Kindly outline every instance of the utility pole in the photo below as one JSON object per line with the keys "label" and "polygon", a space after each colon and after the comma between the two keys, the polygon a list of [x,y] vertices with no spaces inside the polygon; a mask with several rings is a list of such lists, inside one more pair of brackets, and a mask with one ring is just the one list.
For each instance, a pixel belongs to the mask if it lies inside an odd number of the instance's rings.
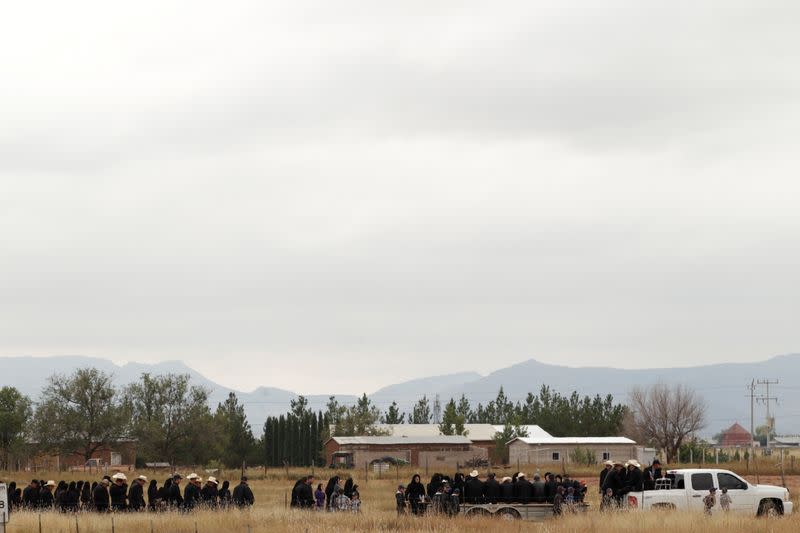
{"label": "utility pole", "polygon": [[749,387],[750,393],[750,420],[751,448],[751,457],[753,456],[754,448],[754,441],[755,437],[754,432],[754,414],[755,392],[755,380],[751,380],[751,383]]}
{"label": "utility pole", "polygon": [[762,379],[757,381],[757,384],[766,386],[766,395],[762,395],[757,398],[757,400],[766,404],[766,408],[767,414],[766,413],[767,429],[767,448],[769,448],[771,434],[774,430],[774,420],[771,415],[770,410],[770,402],[774,400],[777,404],[778,398],[776,397],[771,397],[769,393],[769,388],[771,384],[778,384],[779,380]]}

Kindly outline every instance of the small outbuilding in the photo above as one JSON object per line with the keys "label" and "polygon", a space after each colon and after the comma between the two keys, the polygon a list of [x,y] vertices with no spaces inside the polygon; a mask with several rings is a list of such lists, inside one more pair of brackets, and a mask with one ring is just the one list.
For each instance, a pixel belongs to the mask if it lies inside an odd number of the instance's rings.
{"label": "small outbuilding", "polygon": [[607,460],[625,460],[638,457],[640,453],[634,440],[624,437],[519,437],[509,441],[509,460],[511,464],[526,464],[537,465],[571,463],[580,457],[581,462],[591,459],[594,463],[600,463]]}

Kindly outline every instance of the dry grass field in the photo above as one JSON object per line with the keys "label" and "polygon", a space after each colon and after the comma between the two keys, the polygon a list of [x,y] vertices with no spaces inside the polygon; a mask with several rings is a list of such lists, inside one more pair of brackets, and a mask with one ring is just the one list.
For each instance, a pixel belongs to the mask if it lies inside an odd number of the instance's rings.
{"label": "dry grass field", "polygon": [[[229,532],[254,533],[430,531],[452,532],[495,531],[536,531],[557,533],[576,532],[637,532],[667,529],[672,531],[712,533],[747,531],[786,533],[800,531],[800,514],[777,519],[762,519],[717,513],[711,517],[693,513],[668,512],[648,513],[624,512],[612,514],[602,514],[596,511],[596,480],[594,469],[575,472],[575,476],[588,482],[592,510],[584,516],[567,516],[542,523],[505,522],[494,519],[435,518],[396,517],[393,495],[399,478],[402,483],[407,483],[414,472],[406,467],[377,479],[371,471],[368,481],[364,479],[364,471],[337,472],[342,476],[353,475],[360,488],[363,502],[362,514],[356,515],[293,511],[284,506],[293,481],[308,471],[293,469],[288,472],[281,469],[248,471],[257,504],[251,511],[199,512],[188,515],[173,513],[122,514],[113,516],[115,533],[140,533],[155,532],[186,533]],[[112,532],[112,515],[43,513],[41,517],[42,531],[48,533]],[[39,532],[40,514],[14,513],[7,533]],[[75,473],[62,474],[38,472],[37,477],[48,479],[95,479],[101,476]],[[796,506],[800,490],[800,475],[788,475],[786,481]],[[32,476],[27,473],[0,473],[0,479],[19,483]],[[761,476],[761,483],[781,484],[774,470],[764,466],[762,470],[771,474]],[[323,484],[334,472],[323,468],[316,473]],[[135,472],[156,477],[160,484],[166,476],[164,472]],[[237,472],[225,472],[217,477],[233,480],[239,477]],[[537,471],[533,465],[523,469],[530,473]],[[743,466],[730,469],[745,474]]]}

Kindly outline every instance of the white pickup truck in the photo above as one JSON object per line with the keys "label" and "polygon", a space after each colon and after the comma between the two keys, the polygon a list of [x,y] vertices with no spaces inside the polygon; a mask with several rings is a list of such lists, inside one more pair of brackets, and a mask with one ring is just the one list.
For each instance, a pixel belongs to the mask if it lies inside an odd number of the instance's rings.
{"label": "white pickup truck", "polygon": [[715,512],[719,510],[719,499],[722,488],[727,488],[731,499],[730,511],[758,516],[792,514],[793,506],[787,489],[779,486],[751,484],[731,471],[718,469],[678,469],[667,471],[666,477],[656,482],[657,489],[643,492],[632,492],[628,494],[624,503],[628,506],[645,510],[656,509],[671,509],[704,511],[703,498],[708,494],[711,487],[717,487]]}

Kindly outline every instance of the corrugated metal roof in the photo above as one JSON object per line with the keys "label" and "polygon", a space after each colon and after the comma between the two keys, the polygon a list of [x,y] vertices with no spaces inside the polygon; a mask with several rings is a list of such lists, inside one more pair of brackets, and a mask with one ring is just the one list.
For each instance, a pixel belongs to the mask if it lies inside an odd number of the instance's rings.
{"label": "corrugated metal roof", "polygon": [[[528,438],[553,438],[550,434],[537,425],[523,425],[519,427],[526,431]],[[492,427],[494,427],[497,432],[502,432],[505,426],[501,425],[496,425]]]}
{"label": "corrugated metal roof", "polygon": [[511,441],[519,440],[527,444],[536,445],[568,445],[572,444],[577,445],[582,445],[595,444],[606,445],[619,444],[632,445],[637,444],[633,440],[623,437],[551,437],[542,438],[524,437],[520,437]]}
{"label": "corrugated metal roof", "polygon": [[332,437],[332,440],[341,445],[346,444],[386,445],[405,444],[471,444],[471,440],[467,437],[461,436],[440,436],[399,437],[397,436],[364,436],[342,437]]}
{"label": "corrugated metal roof", "polygon": [[[440,436],[441,434],[438,424],[378,424],[377,427],[380,431],[385,432],[392,436],[399,437],[429,437]],[[494,439],[496,433],[502,432],[504,426],[500,425],[482,424],[465,424],[466,436],[473,441],[489,441]],[[537,425],[527,425],[521,427],[525,427],[530,437],[550,437],[550,434],[545,431]]]}

